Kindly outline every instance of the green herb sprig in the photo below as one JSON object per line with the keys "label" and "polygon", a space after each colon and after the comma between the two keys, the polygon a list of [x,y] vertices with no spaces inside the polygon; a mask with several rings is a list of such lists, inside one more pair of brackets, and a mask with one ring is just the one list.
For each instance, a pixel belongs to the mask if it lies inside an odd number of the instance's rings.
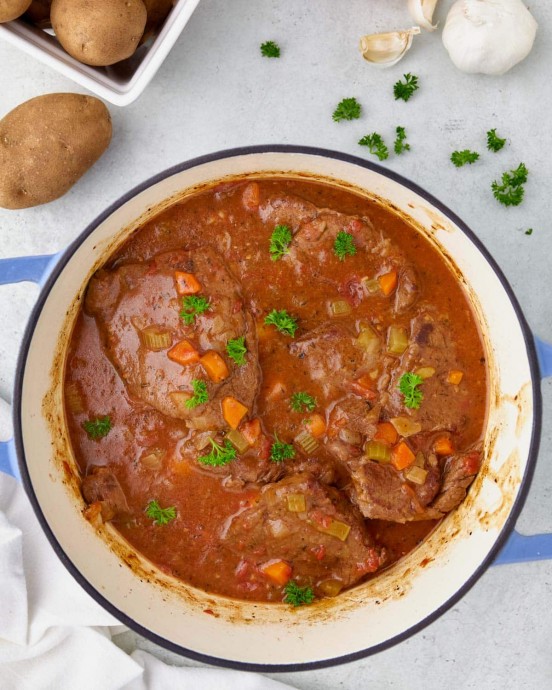
{"label": "green herb sprig", "polygon": [[394,143],[394,150],[397,155],[400,155],[404,152],[410,150],[410,144],[406,143],[406,139],[407,135],[404,127],[398,126],[396,128],[396,137]]}
{"label": "green herb sprig", "polygon": [[175,519],[177,515],[176,507],[172,506],[170,507],[162,508],[156,500],[151,500],[148,504],[145,510],[147,517],[151,518],[156,525],[164,525]]}
{"label": "green herb sprig", "polygon": [[231,445],[230,441],[225,440],[224,447],[217,443],[211,438],[209,440],[211,444],[212,448],[211,452],[198,458],[198,462],[202,464],[215,467],[227,465],[236,458],[237,452],[235,448]]}
{"label": "green herb sprig", "polygon": [[487,149],[490,151],[497,152],[501,150],[504,146],[506,142],[506,138],[500,138],[496,133],[496,129],[491,129],[486,133],[487,141]]}
{"label": "green herb sprig", "polygon": [[374,132],[374,133],[366,135],[358,141],[359,145],[368,147],[370,153],[376,156],[381,161],[387,159],[389,156],[389,151],[382,137],[378,133]]}
{"label": "green herb sprig", "polygon": [[245,364],[246,360],[245,356],[248,351],[245,342],[245,335],[240,337],[228,340],[226,347],[226,352],[229,358],[233,360],[239,367]]}
{"label": "green herb sprig", "polygon": [[192,409],[198,406],[207,402],[209,398],[206,382],[201,380],[194,379],[192,382],[192,386],[194,395],[185,402],[185,408]]}
{"label": "green herb sprig", "polygon": [[406,102],[411,98],[415,91],[419,89],[418,77],[409,73],[403,75],[404,81],[399,80],[394,85],[393,89],[395,100],[401,99]]}
{"label": "green herb sprig", "polygon": [[423,382],[423,378],[418,375],[410,372],[407,372],[401,376],[398,387],[404,398],[404,406],[411,409],[418,409],[420,406],[423,399],[423,393],[419,387]]}
{"label": "green herb sprig", "polygon": [[276,42],[272,41],[266,41],[260,45],[260,50],[263,57],[272,58],[279,58],[281,54],[281,50],[279,46]]}
{"label": "green herb sprig", "polygon": [[285,595],[283,601],[295,607],[312,604],[315,599],[315,595],[313,589],[307,586],[301,587],[291,579],[286,585],[284,589]]}
{"label": "green herb sprig", "polygon": [[106,415],[107,416],[99,417],[83,422],[83,427],[89,437],[94,440],[98,440],[104,437],[108,434],[112,427],[110,416]]}
{"label": "green herb sprig", "polygon": [[517,206],[522,202],[524,195],[524,189],[523,185],[527,182],[528,176],[528,171],[525,164],[521,163],[518,167],[502,174],[501,182],[493,181],[491,185],[492,190],[495,197],[499,202],[506,206]]}
{"label": "green herb sprig", "polygon": [[271,258],[274,261],[280,259],[289,252],[289,246],[292,240],[292,234],[290,228],[286,225],[276,225],[272,233],[270,240],[270,245],[269,249]]}
{"label": "green herb sprig", "polygon": [[267,325],[274,325],[278,331],[293,338],[298,327],[297,318],[291,315],[285,310],[279,310],[273,309],[265,318],[264,323]]}
{"label": "green herb sprig", "polygon": [[296,412],[300,412],[305,411],[312,412],[316,408],[317,402],[315,398],[309,394],[305,392],[297,392],[292,395],[290,401],[290,405],[292,410]]}
{"label": "green herb sprig", "polygon": [[183,307],[180,316],[188,326],[194,323],[196,316],[202,314],[210,309],[210,303],[206,297],[194,295],[188,295],[182,299]]}
{"label": "green herb sprig", "polygon": [[461,167],[467,164],[472,164],[478,160],[480,156],[477,152],[466,149],[461,151],[456,150],[451,154],[450,158],[453,164],[457,167]]}
{"label": "green herb sprig", "polygon": [[355,97],[351,98],[345,98],[337,105],[333,113],[332,117],[335,122],[338,122],[344,120],[352,120],[360,118],[362,109],[360,104]]}
{"label": "green herb sprig", "polygon": [[335,239],[333,248],[335,253],[342,262],[346,256],[354,256],[357,251],[353,235],[344,231],[339,231]]}
{"label": "green herb sprig", "polygon": [[285,443],[280,441],[275,434],[275,442],[271,445],[270,460],[273,462],[279,463],[284,461],[288,459],[293,459],[295,456],[295,451],[293,445]]}

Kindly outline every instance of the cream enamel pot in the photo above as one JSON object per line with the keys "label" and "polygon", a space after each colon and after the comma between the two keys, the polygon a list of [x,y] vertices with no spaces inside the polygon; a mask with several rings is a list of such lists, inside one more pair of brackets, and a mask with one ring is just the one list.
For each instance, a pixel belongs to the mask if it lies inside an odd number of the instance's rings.
{"label": "cream enamel pot", "polygon": [[[139,186],[106,211],[61,255],[0,261],[0,283],[34,280],[43,286],[26,330],[18,364],[14,401],[14,442],[1,446],[0,469],[19,474],[44,531],[61,560],[86,591],[125,624],[164,647],[202,661],[245,669],[271,671],[313,668],[349,661],[378,651],[415,633],[454,604],[492,563],[552,557],[552,535],[523,537],[512,531],[526,495],[536,459],[541,423],[540,376],[552,373],[552,348],[533,338],[510,287],[489,254],[462,221],[419,187],[376,165],[345,155],[317,149],[273,146],[234,150],[199,158],[169,170]],[[460,507],[446,517],[424,543],[377,578],[339,595],[296,610],[284,605],[239,602],[207,594],[170,579],[131,549],[108,524],[98,531],[81,516],[84,505],[77,486],[75,465],[66,429],[61,392],[64,358],[73,321],[89,277],[139,225],[172,203],[201,188],[238,177],[269,176],[310,178],[343,186],[383,203],[407,217],[438,250],[461,280],[480,322],[489,362],[490,396],[483,468]]]}

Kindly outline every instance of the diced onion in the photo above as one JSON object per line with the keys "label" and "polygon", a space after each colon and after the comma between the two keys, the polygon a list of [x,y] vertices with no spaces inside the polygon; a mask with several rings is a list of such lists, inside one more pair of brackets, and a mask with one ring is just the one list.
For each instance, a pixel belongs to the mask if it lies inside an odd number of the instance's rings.
{"label": "diced onion", "polygon": [[360,432],[351,430],[346,428],[344,428],[339,431],[339,438],[346,443],[351,445],[358,446],[362,443],[362,436]]}
{"label": "diced onion", "polygon": [[423,468],[425,465],[425,457],[423,453],[419,451],[416,455],[415,462],[414,460],[414,465]]}
{"label": "diced onion", "polygon": [[404,328],[390,325],[388,333],[388,339],[387,348],[390,353],[398,355],[403,354],[409,344],[408,334]]}
{"label": "diced onion", "polygon": [[289,528],[283,520],[279,519],[272,520],[268,520],[267,524],[270,531],[275,538],[283,538],[289,534]]}
{"label": "diced onion", "polygon": [[306,500],[304,494],[289,494],[287,497],[287,503],[288,511],[298,513],[306,511]]}
{"label": "diced onion", "polygon": [[350,314],[352,310],[350,303],[344,300],[336,300],[329,303],[329,312],[331,316],[335,317],[342,316]]}
{"label": "diced onion", "polygon": [[163,458],[166,454],[166,450],[162,448],[157,447],[153,447],[149,449],[141,456],[140,461],[141,466],[151,470],[159,470],[161,467]]}
{"label": "diced onion", "polygon": [[374,278],[371,279],[367,277],[361,279],[362,285],[368,294],[377,294],[380,290],[380,286],[378,280]]}
{"label": "diced onion", "polygon": [[169,395],[173,403],[178,409],[179,411],[187,416],[189,415],[189,408],[185,407],[187,402],[192,396],[191,392],[179,391],[172,391]]}
{"label": "diced onion", "polygon": [[374,441],[371,441],[365,445],[365,454],[367,458],[371,460],[375,460],[381,463],[386,463],[390,462],[391,458],[391,452],[389,446],[383,443],[378,442]]}
{"label": "diced onion", "polygon": [[321,532],[337,538],[344,542],[345,542],[349,534],[351,529],[350,525],[340,521],[336,520],[332,520],[329,525],[326,527],[316,524],[316,529]]}
{"label": "diced onion", "polygon": [[322,591],[325,596],[330,597],[334,597],[338,595],[342,591],[343,587],[343,583],[338,580],[333,579],[325,580],[318,585],[318,588]]}
{"label": "diced onion", "polygon": [[421,424],[407,417],[396,417],[389,420],[399,435],[405,438],[411,436],[420,432],[422,428]]}
{"label": "diced onion", "polygon": [[250,445],[242,433],[234,429],[232,429],[226,434],[226,438],[231,442],[239,453],[243,453],[248,449]]}
{"label": "diced onion", "polygon": [[427,366],[425,367],[421,367],[417,369],[414,373],[420,377],[425,380],[426,379],[430,378],[435,375],[436,371],[433,367]]}
{"label": "diced onion", "polygon": [[148,326],[139,332],[140,338],[142,343],[148,350],[155,351],[161,351],[170,347],[172,343],[172,334],[168,330],[160,328],[156,326]]}
{"label": "diced onion", "polygon": [[427,477],[428,471],[414,464],[405,472],[405,477],[410,481],[416,484],[421,485],[425,483]]}
{"label": "diced onion", "polygon": [[370,354],[376,353],[380,348],[380,337],[375,333],[371,327],[368,326],[361,329],[361,330],[355,341],[355,345]]}
{"label": "diced onion", "polygon": [[310,433],[306,431],[302,431],[295,437],[294,441],[308,454],[313,453],[318,447],[318,443],[314,437]]}

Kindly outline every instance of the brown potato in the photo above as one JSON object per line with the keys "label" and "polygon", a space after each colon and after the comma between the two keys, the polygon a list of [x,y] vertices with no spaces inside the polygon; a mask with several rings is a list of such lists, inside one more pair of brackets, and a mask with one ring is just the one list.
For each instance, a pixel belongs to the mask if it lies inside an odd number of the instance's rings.
{"label": "brown potato", "polygon": [[27,208],[55,200],[67,192],[88,169],[97,161],[108,146],[111,139],[112,127],[109,111],[101,101],[93,97],[68,93],[55,93],[37,97],[23,103],[7,114],[0,122],[0,207],[11,209]]}
{"label": "brown potato", "polygon": [[138,46],[146,25],[147,15],[146,8],[142,0],[58,0],[53,0],[51,8],[51,22],[57,37],[64,49],[73,57],[83,63],[94,66],[107,66],[128,58],[133,54]]}
{"label": "brown potato", "polygon": [[41,28],[47,28],[51,26],[50,19],[51,0],[33,0],[25,14],[25,18],[29,20]]}
{"label": "brown potato", "polygon": [[31,3],[31,0],[0,0],[0,23],[11,21],[19,17],[27,10]]}
{"label": "brown potato", "polygon": [[145,30],[141,42],[142,44],[151,37],[160,27],[168,15],[172,8],[175,0],[143,0],[147,11],[147,21]]}

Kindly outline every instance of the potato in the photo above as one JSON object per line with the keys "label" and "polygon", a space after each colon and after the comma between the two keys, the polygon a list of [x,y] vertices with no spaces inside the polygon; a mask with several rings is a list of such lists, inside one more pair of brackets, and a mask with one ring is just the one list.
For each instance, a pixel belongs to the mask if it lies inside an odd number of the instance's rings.
{"label": "potato", "polygon": [[27,208],[55,200],[67,192],[88,169],[97,161],[108,146],[111,139],[112,127],[109,111],[101,101],[93,97],[68,93],[54,93],[34,98],[16,107],[0,121],[0,207],[11,209]]}
{"label": "potato", "polygon": [[63,48],[73,57],[83,63],[94,66],[108,66],[130,57],[135,51],[143,34],[147,18],[146,8],[142,0],[53,0],[51,8],[51,22],[57,37]]}
{"label": "potato", "polygon": [[27,10],[31,3],[31,0],[0,0],[0,23],[11,21],[19,17]]}
{"label": "potato", "polygon": [[25,17],[41,28],[48,28],[51,26],[50,19],[51,0],[32,0],[32,1],[25,15]]}
{"label": "potato", "polygon": [[145,30],[141,42],[142,44],[149,39],[159,29],[171,10],[174,4],[174,0],[143,0],[147,13],[147,21]]}

